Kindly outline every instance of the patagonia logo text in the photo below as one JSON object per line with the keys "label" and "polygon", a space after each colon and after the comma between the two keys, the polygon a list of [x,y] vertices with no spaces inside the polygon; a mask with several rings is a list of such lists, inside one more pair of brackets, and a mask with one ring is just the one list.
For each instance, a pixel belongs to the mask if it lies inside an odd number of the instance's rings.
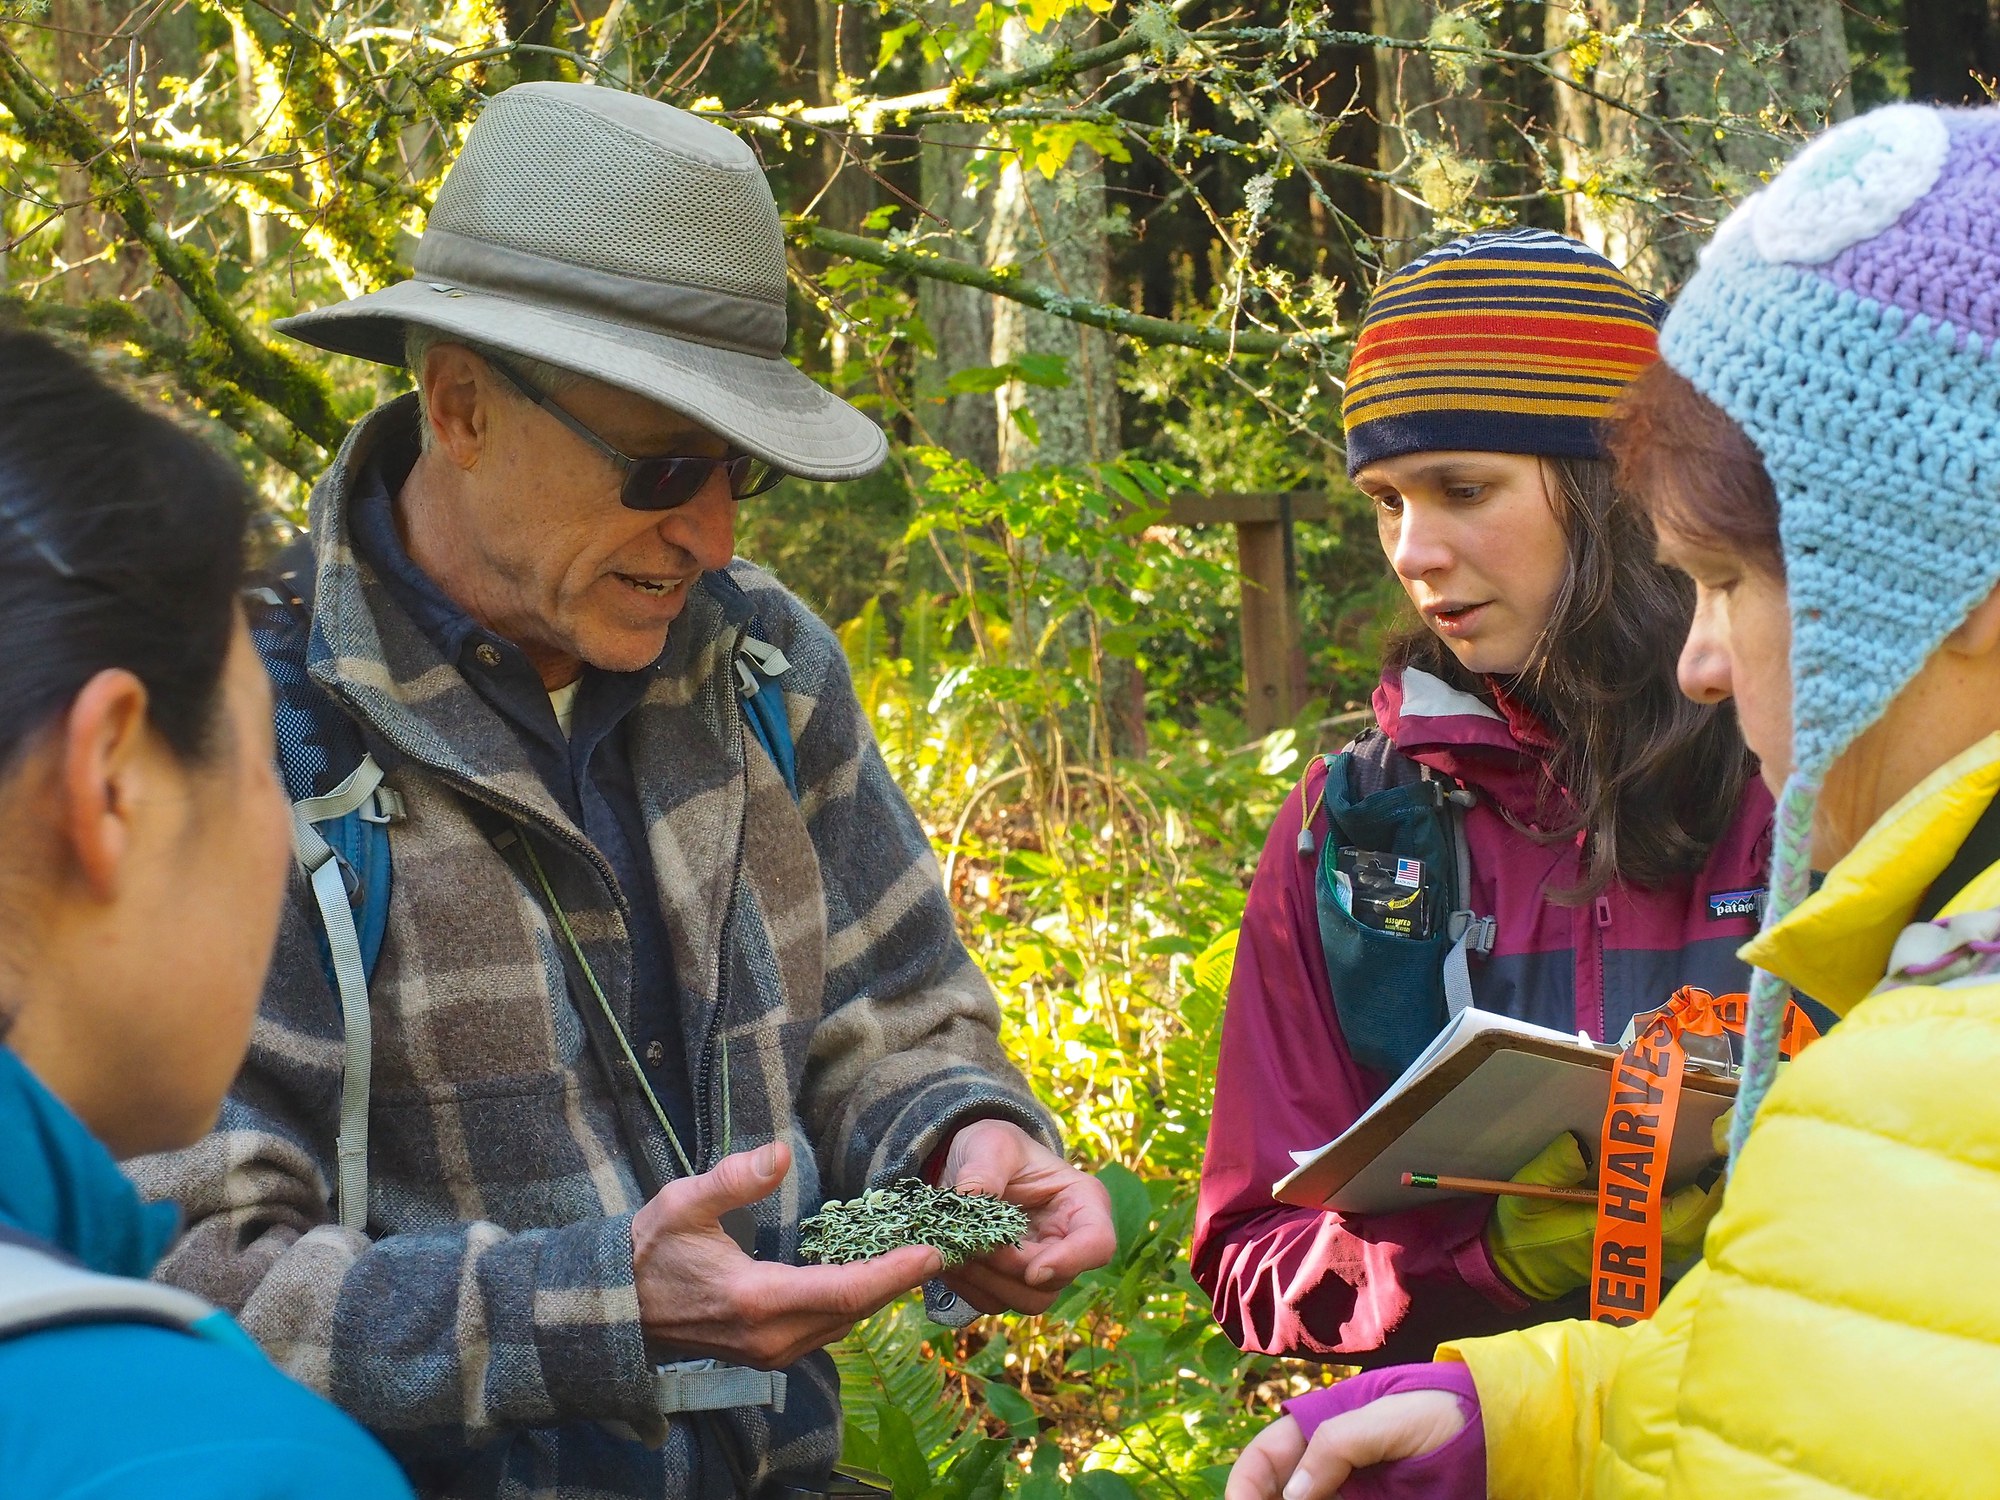
{"label": "patagonia logo text", "polygon": [[1707,898],[1710,921],[1740,918],[1756,919],[1760,916],[1766,894],[1765,887],[1742,890],[1710,893]]}

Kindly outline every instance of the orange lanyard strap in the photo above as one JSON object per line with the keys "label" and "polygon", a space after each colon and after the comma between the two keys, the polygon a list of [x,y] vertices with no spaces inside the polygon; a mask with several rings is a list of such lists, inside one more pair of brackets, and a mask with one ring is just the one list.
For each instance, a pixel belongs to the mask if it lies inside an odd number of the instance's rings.
{"label": "orange lanyard strap", "polygon": [[[1600,1139],[1598,1203],[1590,1288],[1590,1316],[1597,1321],[1623,1325],[1651,1317],[1658,1307],[1662,1282],[1662,1213],[1667,1168],[1687,1059],[1683,1036],[1716,1037],[1743,1032],[1748,997],[1739,993],[1717,997],[1691,986],[1681,989],[1643,1028],[1614,1065],[1610,1097]],[[1816,1028],[1795,1004],[1788,1008],[1782,1053],[1789,1058],[1818,1036]]]}

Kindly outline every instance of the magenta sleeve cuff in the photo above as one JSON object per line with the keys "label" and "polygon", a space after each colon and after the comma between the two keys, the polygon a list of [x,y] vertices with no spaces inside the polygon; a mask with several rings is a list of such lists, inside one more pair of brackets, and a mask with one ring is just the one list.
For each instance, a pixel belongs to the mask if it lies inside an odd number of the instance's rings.
{"label": "magenta sleeve cuff", "polygon": [[1391,1366],[1370,1371],[1283,1403],[1283,1410],[1297,1421],[1307,1439],[1326,1421],[1385,1396],[1418,1391],[1440,1391],[1455,1396],[1466,1419],[1466,1426],[1443,1446],[1419,1458],[1391,1462],[1357,1472],[1340,1491],[1344,1500],[1483,1500],[1485,1492],[1485,1459],[1483,1425],[1478,1397],[1469,1369],[1459,1362]]}

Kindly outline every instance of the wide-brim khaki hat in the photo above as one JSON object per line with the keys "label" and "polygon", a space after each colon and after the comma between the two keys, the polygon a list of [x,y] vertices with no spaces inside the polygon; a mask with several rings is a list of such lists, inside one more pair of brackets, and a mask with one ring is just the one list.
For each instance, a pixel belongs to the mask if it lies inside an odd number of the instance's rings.
{"label": "wide-brim khaki hat", "polygon": [[771,190],[755,155],[733,133],[663,103],[590,85],[539,83],[511,87],[489,101],[442,185],[415,257],[416,276],[375,293],[281,320],[276,328],[313,346],[386,364],[401,364],[409,324],[546,362],[654,400],[790,474],[818,480],[848,480],[874,471],[887,457],[887,439],[872,420],[803,374],[787,360],[786,272],[782,231]]}

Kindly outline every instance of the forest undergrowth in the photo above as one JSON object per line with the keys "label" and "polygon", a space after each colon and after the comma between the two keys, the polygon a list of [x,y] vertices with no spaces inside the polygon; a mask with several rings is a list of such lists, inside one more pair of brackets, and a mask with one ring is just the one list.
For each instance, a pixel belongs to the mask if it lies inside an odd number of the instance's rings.
{"label": "forest undergrowth", "polygon": [[1211,711],[1190,728],[1156,702],[1148,716],[1145,754],[1116,755],[1093,707],[1110,695],[1089,680],[1097,662],[1146,668],[1145,644],[1177,629],[1173,600],[1213,594],[1216,564],[1148,537],[1176,474],[1147,464],[1036,469],[991,479],[937,452],[915,455],[926,474],[909,544],[928,550],[955,590],[905,602],[895,647],[881,605],[872,600],[840,630],[861,699],[892,769],[931,835],[969,946],[1002,997],[1006,1046],[1064,1126],[1072,1158],[1097,1171],[1112,1196],[1120,1246],[1113,1263],[1078,1280],[1044,1316],[988,1318],[955,1335],[927,1323],[917,1302],[898,1304],[857,1329],[840,1352],[848,1408],[847,1459],[889,1478],[898,1497],[1217,1494],[1229,1460],[1283,1398],[1330,1374],[1320,1365],[1241,1355],[1215,1325],[1186,1262],[1221,1019],[1249,875],[1268,824],[1311,748],[1313,721],[1246,743],[1235,715]]}

